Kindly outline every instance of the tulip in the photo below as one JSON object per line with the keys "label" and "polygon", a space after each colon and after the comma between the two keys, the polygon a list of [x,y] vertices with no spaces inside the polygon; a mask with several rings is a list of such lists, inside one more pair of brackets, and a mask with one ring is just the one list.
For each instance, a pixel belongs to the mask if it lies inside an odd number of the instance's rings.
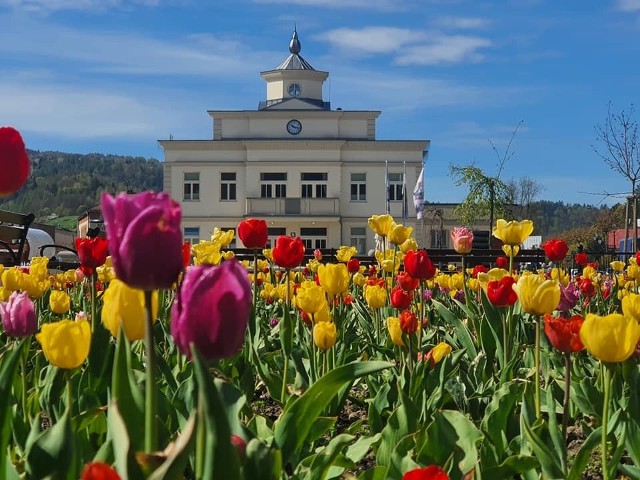
{"label": "tulip", "polygon": [[354,274],[359,272],[360,270],[360,261],[356,258],[351,258],[347,263],[347,268],[349,273]]}
{"label": "tulip", "polygon": [[[130,287],[120,280],[114,279],[109,285],[105,291],[103,297],[103,307],[101,313],[101,319],[103,324],[112,335],[117,338],[121,325],[124,330],[125,336],[131,341],[144,339],[146,327],[145,326],[145,305],[144,292]],[[158,310],[158,295],[156,290],[152,296],[152,323],[156,321]]]}
{"label": "tulip", "polygon": [[239,223],[237,228],[238,236],[246,248],[255,249],[261,249],[266,246],[268,239],[268,230],[266,221],[263,220],[250,218],[242,221]]}
{"label": "tulip", "polygon": [[49,259],[46,257],[33,257],[30,261],[29,270],[31,275],[42,281],[48,279],[49,275],[48,266]]}
{"label": "tulip", "polygon": [[403,310],[398,317],[400,325],[401,330],[405,333],[410,335],[416,333],[418,329],[419,323],[418,319],[415,313],[414,313],[409,310]]}
{"label": "tulip", "polygon": [[415,290],[419,284],[419,280],[414,278],[407,272],[399,272],[396,276],[396,280],[398,284],[403,290],[410,291]]}
{"label": "tulip", "polygon": [[315,345],[320,349],[326,352],[329,349],[335,344],[337,335],[336,330],[336,325],[331,322],[322,321],[316,323],[313,328],[313,340]]}
{"label": "tulip", "polygon": [[219,265],[222,260],[221,244],[219,242],[207,241],[201,241],[197,244],[192,246],[191,250],[194,256],[194,265]]}
{"label": "tulip", "polygon": [[398,286],[392,289],[390,297],[391,305],[395,308],[402,310],[406,309],[410,306],[412,301],[412,297],[410,293]]}
{"label": "tulip", "polygon": [[588,260],[588,255],[584,252],[579,252],[575,254],[574,259],[575,263],[578,265],[583,266],[587,264]]}
{"label": "tulip", "polygon": [[185,268],[191,264],[191,242],[183,242],[182,247],[181,254],[182,252],[183,267]]}
{"label": "tulip", "polygon": [[612,363],[622,362],[629,358],[634,352],[640,336],[640,326],[634,317],[615,313],[604,316],[588,313],[580,331],[580,339],[591,355],[602,361]]}
{"label": "tulip", "polygon": [[276,240],[276,245],[272,250],[273,260],[276,265],[286,269],[291,269],[299,266],[304,259],[305,247],[301,238],[297,237],[293,238],[285,235],[281,235]]}
{"label": "tulip", "polygon": [[57,290],[52,290],[49,299],[49,305],[53,313],[60,314],[64,314],[70,310],[71,302],[70,296],[66,292]]}
{"label": "tulip", "polygon": [[561,312],[567,312],[571,310],[576,305],[579,298],[580,291],[578,286],[574,283],[570,283],[567,287],[560,285],[561,293],[561,299],[559,304],[557,310]]}
{"label": "tulip", "polygon": [[621,301],[622,311],[623,315],[635,318],[640,323],[640,294],[630,293],[623,297]]}
{"label": "tulip", "polygon": [[497,268],[506,269],[509,267],[509,258],[505,256],[501,256],[497,257],[495,262]]}
{"label": "tulip", "polygon": [[541,245],[548,259],[554,262],[559,262],[563,260],[566,256],[569,250],[568,246],[564,240],[556,239],[550,239]]}
{"label": "tulip", "polygon": [[108,283],[117,277],[115,277],[115,272],[113,268],[112,260],[109,255],[104,263],[104,264],[96,268],[96,271],[99,281],[104,283]]}
{"label": "tulip", "polygon": [[487,296],[491,304],[498,307],[507,307],[513,305],[517,301],[518,297],[516,293],[513,289],[513,285],[515,284],[515,279],[510,276],[505,276],[498,280],[489,281],[487,285]]}
{"label": "tulip", "polygon": [[242,346],[250,314],[252,302],[251,286],[245,269],[235,259],[223,263],[219,266],[192,266],[186,269],[184,278],[173,304],[172,311],[171,332],[178,347],[182,353],[191,358],[191,344],[193,344],[206,359],[220,359],[232,357]]}
{"label": "tulip", "polygon": [[553,347],[562,352],[576,352],[581,351],[584,347],[580,339],[580,331],[583,323],[583,319],[580,315],[576,315],[570,318],[555,317],[550,314],[544,314],[544,331],[549,341]]}
{"label": "tulip", "polygon": [[477,278],[479,273],[486,273],[490,270],[484,265],[480,264],[474,266],[471,275],[472,278]]}
{"label": "tulip", "polygon": [[212,235],[211,236],[211,242],[218,244],[222,248],[226,248],[230,245],[233,240],[235,236],[235,232],[233,229],[227,230],[222,230],[216,227],[215,227]]}
{"label": "tulip", "polygon": [[352,246],[340,246],[335,255],[338,261],[344,263],[348,263],[357,252],[356,247]]}
{"label": "tulip", "polygon": [[587,278],[584,278],[580,280],[578,284],[580,291],[585,297],[589,298],[595,295],[595,287],[591,279]]}
{"label": "tulip", "polygon": [[398,346],[403,347],[405,346],[402,338],[403,332],[400,325],[399,319],[396,317],[387,317],[387,327],[392,343]]}
{"label": "tulip", "polygon": [[404,253],[406,254],[410,251],[416,251],[419,249],[417,241],[414,237],[409,237],[407,240],[400,245],[400,250]]}
{"label": "tulip", "polygon": [[429,362],[432,368],[442,360],[445,356],[449,355],[452,351],[452,346],[444,342],[440,342],[430,350],[427,354],[422,357],[422,360]]}
{"label": "tulip", "polygon": [[132,287],[144,290],[166,289],[171,287],[176,281],[183,268],[182,252],[181,207],[165,193],[144,192],[134,195],[118,194],[115,198],[105,192],[101,198],[101,207],[105,223],[110,252],[117,277]]}
{"label": "tulip", "polygon": [[104,264],[108,254],[108,241],[101,237],[97,237],[93,238],[75,238],[75,245],[80,263],[80,268],[86,276],[92,275],[96,268]]}
{"label": "tulip", "polygon": [[447,474],[443,469],[438,466],[434,465],[429,466],[424,468],[419,468],[408,471],[403,475],[402,480],[449,480],[449,476]]}
{"label": "tulip", "polygon": [[112,467],[107,464],[100,462],[93,462],[84,466],[81,475],[81,480],[121,480],[121,478],[116,471]]}
{"label": "tulip", "polygon": [[3,329],[9,337],[25,337],[33,334],[37,331],[38,322],[35,310],[35,305],[26,292],[13,292],[9,297],[8,302],[0,302],[0,316],[2,320]]}
{"label": "tulip", "polygon": [[387,297],[387,293],[385,288],[377,285],[367,285],[364,290],[364,296],[365,300],[370,308],[374,309],[381,308],[386,304]]}
{"label": "tulip", "polygon": [[518,246],[506,245],[506,244],[501,247],[501,248],[504,253],[506,257],[511,258],[515,257],[519,253],[520,247]]}
{"label": "tulip", "polygon": [[453,245],[453,249],[459,254],[466,254],[471,252],[474,236],[473,232],[465,227],[457,227],[452,229],[450,235]]}
{"label": "tulip", "polygon": [[559,306],[561,294],[559,283],[550,280],[546,280],[542,277],[538,275],[522,275],[513,287],[517,294],[522,308],[525,312],[538,316],[553,312]]}
{"label": "tulip", "polygon": [[524,243],[525,239],[531,235],[534,228],[532,220],[512,221],[507,222],[503,219],[498,219],[497,223],[492,232],[493,236],[501,240],[505,245],[514,246],[519,246]]}
{"label": "tulip", "polygon": [[378,235],[382,237],[387,237],[387,236],[393,227],[395,223],[392,216],[388,214],[382,215],[372,215],[368,220],[368,225],[373,232]]}
{"label": "tulip", "polygon": [[341,294],[347,290],[349,286],[349,273],[347,267],[343,262],[338,264],[332,264],[320,265],[318,268],[318,275],[319,283],[330,296],[336,296]]}
{"label": "tulip", "polygon": [[0,170],[2,173],[0,176],[0,197],[8,196],[16,192],[25,184],[30,172],[30,163],[24,142],[19,132],[12,127],[0,127]]}
{"label": "tulip", "polygon": [[320,286],[315,284],[315,282],[303,282],[308,285],[298,289],[297,290],[295,300],[296,306],[308,314],[315,314],[327,304],[324,289]]}
{"label": "tulip", "polygon": [[414,278],[421,280],[427,280],[433,277],[436,271],[435,267],[431,261],[426,250],[420,250],[416,251],[408,251],[404,259],[404,263],[405,271],[409,273]]}
{"label": "tulip", "polygon": [[413,231],[413,227],[406,227],[402,225],[398,224],[394,224],[388,233],[388,240],[393,244],[399,246],[409,239]]}
{"label": "tulip", "polygon": [[67,319],[57,322],[42,325],[41,332],[36,335],[36,339],[41,345],[45,356],[50,363],[58,368],[67,369],[72,369],[82,365],[88,356],[91,342],[91,328],[87,319],[72,320]]}
{"label": "tulip", "polygon": [[611,268],[616,272],[622,272],[624,269],[626,265],[625,262],[621,261],[614,261],[610,262],[610,264]]}

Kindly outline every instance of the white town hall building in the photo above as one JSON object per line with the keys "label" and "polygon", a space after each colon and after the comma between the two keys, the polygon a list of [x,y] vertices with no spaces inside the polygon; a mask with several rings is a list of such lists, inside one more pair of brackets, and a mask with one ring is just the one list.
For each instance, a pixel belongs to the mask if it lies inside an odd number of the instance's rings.
{"label": "white town hall building", "polygon": [[316,70],[300,55],[301,45],[295,30],[289,46],[290,55],[276,68],[260,73],[266,84],[266,100],[261,102],[257,110],[223,111],[207,111],[212,118],[212,138],[204,140],[159,140],[164,152],[164,190],[182,204],[184,238],[193,242],[208,240],[214,228],[233,229],[244,218],[262,218],[268,222],[270,241],[282,234],[301,237],[308,248],[336,248],[342,245],[355,245],[361,255],[374,248],[374,235],[367,226],[367,219],[374,214],[392,213],[397,222],[414,227],[418,242],[423,245],[421,222],[416,219],[416,210],[411,197],[429,146],[429,140],[376,140],[376,120],[381,111],[357,111],[333,110],[323,96],[323,86],[329,72]]}

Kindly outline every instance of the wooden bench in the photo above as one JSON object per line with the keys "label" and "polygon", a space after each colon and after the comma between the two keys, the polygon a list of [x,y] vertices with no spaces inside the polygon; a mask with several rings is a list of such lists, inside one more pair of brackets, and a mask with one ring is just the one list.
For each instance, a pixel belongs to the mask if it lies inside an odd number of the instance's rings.
{"label": "wooden bench", "polygon": [[29,249],[27,241],[27,234],[29,229],[35,218],[33,213],[27,214],[23,214],[2,210],[0,210],[0,263],[6,267],[19,265],[28,260],[29,253]]}

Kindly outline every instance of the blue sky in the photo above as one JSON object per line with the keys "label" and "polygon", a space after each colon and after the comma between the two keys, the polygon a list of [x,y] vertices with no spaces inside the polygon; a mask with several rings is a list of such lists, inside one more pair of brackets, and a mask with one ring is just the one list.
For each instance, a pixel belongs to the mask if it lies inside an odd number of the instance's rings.
{"label": "blue sky", "polygon": [[206,111],[255,109],[267,93],[259,72],[275,68],[288,54],[288,43],[295,24],[302,44],[301,55],[317,69],[331,73],[324,94],[334,108],[382,111],[377,128],[378,139],[430,139],[432,143],[425,173],[425,199],[436,202],[455,202],[464,199],[465,189],[453,187],[448,165],[475,164],[493,176],[499,163],[490,141],[502,155],[515,127],[522,121],[501,177],[505,180],[527,176],[544,186],[539,198],[591,204],[614,203],[620,199],[599,194],[625,192],[629,188],[624,178],[609,169],[593,151],[595,125],[604,123],[610,101],[614,111],[626,110],[639,99],[640,85],[640,0],[212,0],[0,0],[0,125],[13,125],[21,131],[29,148],[80,153],[97,152],[164,158],[157,139],[210,139],[212,126]]}

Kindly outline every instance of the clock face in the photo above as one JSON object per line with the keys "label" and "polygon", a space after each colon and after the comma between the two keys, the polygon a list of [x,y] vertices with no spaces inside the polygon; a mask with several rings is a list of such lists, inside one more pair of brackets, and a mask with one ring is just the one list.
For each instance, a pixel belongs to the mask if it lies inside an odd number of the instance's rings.
{"label": "clock face", "polygon": [[288,132],[293,135],[296,135],[300,133],[302,129],[302,125],[300,121],[295,119],[288,122],[286,127]]}
{"label": "clock face", "polygon": [[288,92],[290,96],[297,97],[300,95],[301,91],[301,86],[297,83],[293,83],[288,86]]}

